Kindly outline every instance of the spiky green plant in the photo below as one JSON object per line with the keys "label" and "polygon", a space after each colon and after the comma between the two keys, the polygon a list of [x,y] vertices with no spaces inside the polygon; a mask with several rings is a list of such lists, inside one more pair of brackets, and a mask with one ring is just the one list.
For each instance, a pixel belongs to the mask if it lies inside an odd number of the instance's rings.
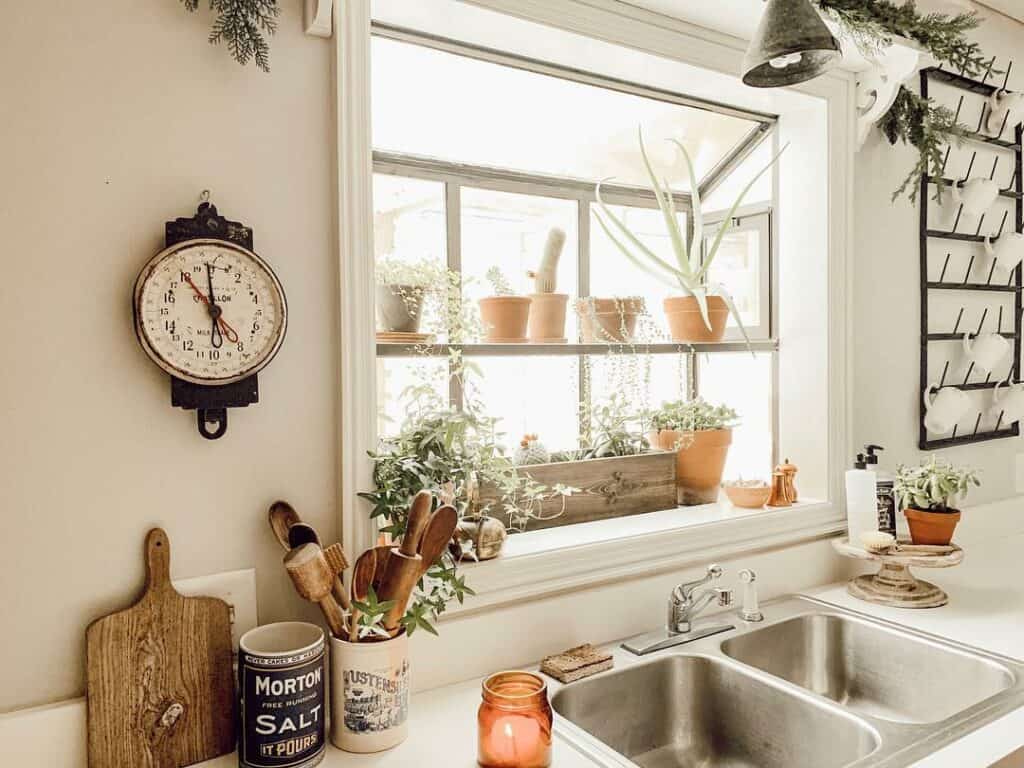
{"label": "spiky green plant", "polygon": [[[760,172],[746,185],[729,210],[701,262],[704,228],[702,206],[699,187],[691,158],[682,143],[674,139],[669,139],[679,150],[687,165],[692,199],[693,236],[689,247],[680,228],[670,187],[666,178],[660,182],[651,164],[644,145],[642,131],[638,131],[640,151],[652,190],[663,215],[675,258],[675,264],[671,264],[654,253],[608,208],[601,197],[601,182],[597,186],[595,195],[600,213],[594,216],[611,241],[636,267],[674,288],[678,287],[686,294],[696,298],[705,326],[711,330],[707,299],[710,294],[720,296],[737,322],[748,345],[749,338],[734,302],[723,286],[709,281],[708,275],[725,235],[732,226],[734,214],[751,188],[777,161],[788,145],[784,146]],[[619,235],[612,233],[613,226]]]}

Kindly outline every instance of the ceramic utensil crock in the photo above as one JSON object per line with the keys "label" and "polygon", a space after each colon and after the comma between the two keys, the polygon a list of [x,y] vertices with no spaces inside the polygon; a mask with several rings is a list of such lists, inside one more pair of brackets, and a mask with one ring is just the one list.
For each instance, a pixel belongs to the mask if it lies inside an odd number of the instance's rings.
{"label": "ceramic utensil crock", "polygon": [[410,682],[407,635],[403,632],[392,639],[383,642],[369,641],[354,643],[331,637],[331,717],[330,736],[333,744],[343,750],[356,753],[371,753],[389,749],[404,741],[408,733]]}
{"label": "ceramic utensil crock", "polygon": [[322,762],[325,751],[325,644],[323,631],[315,625],[301,622],[284,622],[257,627],[240,638],[239,684],[241,720],[239,758],[240,768],[310,768]]}
{"label": "ceramic utensil crock", "polygon": [[553,718],[545,681],[537,675],[528,672],[508,671],[494,674],[487,678],[482,685],[482,702],[478,712],[478,764],[484,768],[548,768],[551,764]]}
{"label": "ceramic utensil crock", "polygon": [[[948,387],[940,389],[936,385],[932,385],[929,389],[924,392],[923,399],[926,412],[924,423],[929,431],[937,433],[946,433],[954,427],[970,406],[969,396],[958,388]],[[932,399],[931,394],[934,390],[938,390]]]}
{"label": "ceramic utensil crock", "polygon": [[1010,351],[1011,345],[1007,339],[998,333],[987,333],[976,336],[972,342],[969,334],[964,333],[963,346],[968,359],[974,363],[975,367],[985,373],[991,372],[1006,356]]}

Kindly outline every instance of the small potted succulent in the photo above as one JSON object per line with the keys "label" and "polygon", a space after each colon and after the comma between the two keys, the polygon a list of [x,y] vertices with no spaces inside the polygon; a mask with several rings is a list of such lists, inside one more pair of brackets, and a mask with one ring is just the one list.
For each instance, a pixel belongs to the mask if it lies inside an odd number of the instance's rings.
{"label": "small potted succulent", "polygon": [[975,469],[959,468],[944,459],[933,457],[929,461],[915,467],[900,465],[896,474],[895,489],[898,498],[904,506],[904,513],[908,521],[913,543],[931,545],[949,545],[961,516],[961,511],[953,506],[966,497],[970,486],[981,486]]}
{"label": "small potted succulent", "polygon": [[698,183],[692,162],[686,149],[679,141],[671,140],[679,150],[688,169],[692,199],[693,234],[689,247],[677,217],[671,191],[666,182],[660,182],[648,158],[641,135],[639,140],[641,156],[651,182],[652,190],[664,216],[675,259],[673,264],[655,254],[603,202],[600,183],[596,190],[598,211],[594,216],[609,238],[631,263],[646,273],[681,291],[682,295],[664,299],[664,309],[672,340],[678,342],[715,342],[724,339],[728,317],[732,314],[749,345],[749,340],[736,306],[725,287],[710,281],[709,273],[725,235],[734,222],[734,215],[747,193],[761,176],[771,168],[781,155],[781,151],[743,189],[724,218],[713,240],[705,247],[703,217]]}
{"label": "small potted succulent", "polygon": [[580,321],[580,333],[583,343],[631,343],[634,338],[638,317],[644,314],[646,309],[644,300],[640,297],[607,298],[585,297],[577,299],[575,309]]}
{"label": "small potted succulent", "polygon": [[712,503],[717,500],[729,447],[732,441],[732,429],[738,422],[738,414],[726,405],[714,406],[698,398],[693,400],[666,402],[656,411],[644,414],[650,426],[649,438],[651,445],[662,450],[675,451],[677,456],[677,501],[684,506]]}
{"label": "small potted succulent", "polygon": [[391,258],[385,258],[376,263],[376,306],[378,330],[393,333],[419,333],[425,298],[428,293],[443,286],[445,279],[445,267],[429,259],[412,262],[406,262]]}
{"label": "small potted succulent", "polygon": [[549,231],[540,265],[536,271],[528,271],[527,276],[534,280],[534,293],[530,295],[531,302],[529,314],[529,340],[534,343],[566,343],[565,328],[568,295],[557,291],[557,269],[567,234],[561,229],[556,227]]}
{"label": "small potted succulent", "polygon": [[481,318],[485,328],[485,341],[504,343],[525,343],[527,339],[527,329],[532,298],[515,294],[504,275],[498,267],[492,267],[485,275],[492,286],[494,294],[479,300]]}

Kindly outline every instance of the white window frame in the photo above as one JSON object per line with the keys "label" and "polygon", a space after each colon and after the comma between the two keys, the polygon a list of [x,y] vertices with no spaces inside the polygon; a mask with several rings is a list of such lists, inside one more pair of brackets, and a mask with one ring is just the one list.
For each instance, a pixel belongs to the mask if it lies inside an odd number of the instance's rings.
{"label": "white window frame", "polygon": [[[697,562],[829,536],[844,529],[841,477],[851,446],[847,435],[850,416],[847,285],[851,284],[852,216],[852,172],[855,141],[854,81],[850,73],[834,72],[795,88],[827,103],[827,253],[822,255],[827,271],[822,332],[829,345],[826,378],[827,445],[819,446],[820,457],[807,457],[827,465],[826,481],[831,501],[742,517],[723,515],[704,524],[622,535],[618,538],[572,544],[530,555],[503,558],[473,567],[470,579],[479,596],[445,615],[452,616],[493,608],[513,602],[684,567]],[[371,0],[347,0],[335,4],[338,232],[341,303],[340,513],[344,543],[353,551],[374,544],[376,532],[358,492],[372,487],[372,465],[364,452],[375,444],[376,415],[373,283],[372,180],[373,162],[370,123]],[[463,3],[719,72],[733,72],[746,46],[740,40],[611,0],[462,0]],[[786,425],[800,421],[796,412],[781,416]],[[773,232],[776,253],[780,253],[778,232]],[[784,196],[780,205],[794,204]]]}

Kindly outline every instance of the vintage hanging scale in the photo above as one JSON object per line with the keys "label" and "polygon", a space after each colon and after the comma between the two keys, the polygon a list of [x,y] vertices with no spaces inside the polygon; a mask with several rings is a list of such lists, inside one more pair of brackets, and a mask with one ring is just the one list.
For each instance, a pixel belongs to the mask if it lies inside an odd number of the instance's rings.
{"label": "vintage hanging scale", "polygon": [[136,282],[133,305],[136,334],[147,355],[171,377],[172,406],[196,410],[199,433],[207,439],[217,439],[226,432],[228,408],[243,407],[258,401],[257,373],[272,360],[284,340],[287,321],[286,299],[281,284],[269,265],[253,251],[253,229],[220,216],[204,191],[196,216],[165,223],[165,248],[144,266]]}

